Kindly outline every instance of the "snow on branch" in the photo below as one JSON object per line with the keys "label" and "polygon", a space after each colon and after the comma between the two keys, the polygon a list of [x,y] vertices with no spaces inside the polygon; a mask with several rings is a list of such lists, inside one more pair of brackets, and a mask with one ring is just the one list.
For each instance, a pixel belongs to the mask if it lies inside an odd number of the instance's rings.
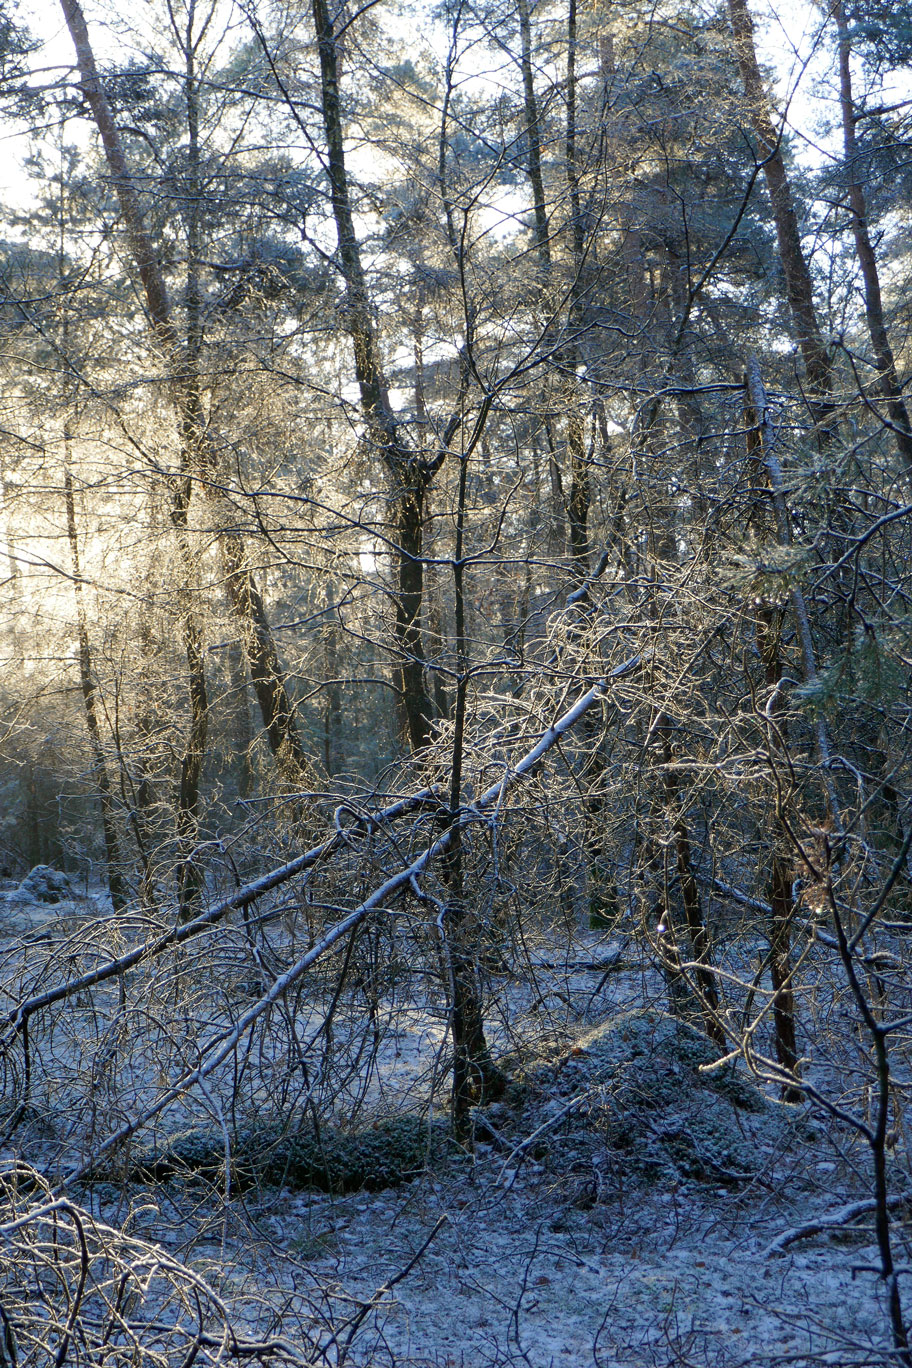
{"label": "snow on branch", "polygon": [[[190,1090],[201,1083],[227,1059],[256,1021],[304,975],[309,968],[373,913],[382,909],[421,876],[431,864],[449,849],[459,829],[458,823],[453,823],[409,865],[387,879],[354,909],[330,928],[323,938],[294,963],[239,1019],[232,1029],[215,1033],[199,1049],[200,1064],[186,1072],[151,1105],[126,1122],[95,1150],[93,1157],[70,1173],[65,1183],[75,1182],[95,1167],[100,1157],[124,1142]],[[600,697],[607,682],[619,678],[636,667],[640,658],[636,655],[614,669],[605,680],[598,682],[547,729],[532,748],[473,804],[476,813],[499,805],[505,792],[517,782],[532,773],[542,759]],[[289,877],[287,872],[297,861],[273,873]],[[270,875],[257,882],[264,892]]]}

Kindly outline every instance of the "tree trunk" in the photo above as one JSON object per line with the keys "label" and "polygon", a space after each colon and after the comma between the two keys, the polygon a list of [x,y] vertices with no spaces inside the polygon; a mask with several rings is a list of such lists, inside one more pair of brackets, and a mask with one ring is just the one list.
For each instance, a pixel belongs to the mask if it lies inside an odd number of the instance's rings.
{"label": "tree trunk", "polygon": [[532,59],[531,27],[528,0],[518,0],[518,10],[521,44],[520,61],[524,94],[525,127],[528,156],[528,175],[533,198],[534,223],[533,238],[542,268],[549,269],[551,263],[547,214],[541,167],[541,145],[540,116],[534,86]]}
{"label": "tree trunk", "polygon": [[877,370],[879,388],[886,401],[898,453],[908,476],[912,480],[912,426],[899,381],[885,323],[879,274],[876,257],[869,233],[866,199],[859,171],[859,154],[856,135],[856,118],[850,67],[851,43],[842,0],[834,0],[832,12],[837,24],[838,36],[841,108],[843,132],[845,170],[856,251],[863,279],[866,318]]}
{"label": "tree trunk", "polygon": [[[189,253],[191,259],[187,285],[188,343],[181,349],[160,264],[148,232],[111,108],[97,72],[85,19],[78,0],[60,0],[75,47],[84,93],[99,131],[126,228],[128,242],[142,282],[151,327],[164,353],[182,448],[181,488],[174,498],[178,518],[186,527],[186,515],[193,479],[211,480],[218,464],[205,423],[199,387],[198,358],[201,335],[199,327],[199,293],[194,256],[193,223],[198,236],[198,203],[191,207]],[[311,771],[297,732],[295,717],[273,637],[240,534],[222,529],[219,535],[226,567],[229,601],[240,622],[243,641],[268,740],[281,773],[295,783],[306,782]],[[195,84],[191,63],[187,74],[189,130],[192,144],[195,128]],[[198,676],[192,682],[192,707],[199,707],[204,694]]]}
{"label": "tree trunk", "polygon": [[460,468],[454,562],[454,606],[457,665],[449,803],[449,824],[454,833],[452,843],[444,858],[443,873],[450,891],[450,902],[442,923],[450,984],[450,1024],[454,1050],[452,1108],[454,1133],[461,1138],[467,1131],[470,1106],[501,1095],[505,1081],[491,1060],[485,1034],[482,1004],[477,981],[480,940],[464,898],[461,815],[463,752],[470,667],[465,617],[464,550],[467,462],[463,457]]}
{"label": "tree trunk", "polygon": [[179,912],[183,919],[190,919],[198,912],[203,876],[194,863],[193,852],[197,842],[199,807],[199,788],[208,735],[209,707],[204,661],[203,635],[191,605],[192,591],[196,568],[188,533],[188,509],[191,487],[189,478],[180,477],[172,481],[172,499],[170,515],[181,559],[183,583],[179,598],[181,629],[188,671],[188,687],[190,707],[190,725],[181,765],[177,794],[177,830],[181,861],[178,873]]}
{"label": "tree trunk", "polygon": [[[773,841],[770,893],[771,914],[768,935],[770,947],[770,974],[773,993],[773,1022],[776,1057],[786,1076],[798,1079],[798,1053],[796,1039],[796,1009],[791,977],[791,928],[794,916],[792,893],[792,875],[788,858],[788,832],[782,820],[781,795],[778,799]],[[779,685],[783,674],[779,648],[782,612],[772,607],[759,607],[756,616],[757,643],[764,670],[765,682],[771,693],[767,711],[774,724],[770,728],[771,759],[784,758],[784,749],[787,745],[787,724],[782,716],[784,701]],[[748,382],[746,393],[745,425],[747,432],[747,454],[752,483],[759,487],[766,477],[762,434],[763,410],[756,377],[752,383]],[[781,1086],[784,1101],[801,1101],[801,1089],[787,1081]],[[756,510],[752,516],[756,523],[759,514]]]}
{"label": "tree trunk", "polygon": [[424,524],[424,481],[418,480],[412,490],[402,493],[399,500],[398,543],[398,582],[395,609],[396,638],[400,654],[400,671],[402,700],[411,748],[415,752],[427,745],[431,739],[432,705],[427,686],[421,627],[423,592],[423,574],[422,551]]}
{"label": "tree trunk", "polygon": [[64,489],[67,530],[76,603],[79,673],[91,753],[93,778],[98,792],[106,857],[107,881],[114,912],[120,912],[128,904],[129,892],[124,879],[116,828],[116,815],[114,797],[106,765],[98,715],[98,700],[92,665],[79,552],[73,484],[69,458],[70,434],[66,418],[64,432]]}
{"label": "tree trunk", "polygon": [[781,150],[781,136],[774,128],[769,100],[764,86],[756,52],[753,23],[746,0],[727,0],[741,75],[771,201],[778,245],[797,342],[801,351],[809,384],[814,398],[813,411],[824,441],[832,428],[831,363],[818,323],[814,302],[811,276],[803,251],[790,183]]}
{"label": "tree trunk", "polygon": [[575,267],[579,271],[585,255],[585,238],[579,179],[577,140],[577,87],[576,68],[577,46],[577,0],[569,0],[567,32],[567,67],[565,153],[565,170],[568,186],[571,217],[570,223]]}
{"label": "tree trunk", "polygon": [[421,628],[424,583],[422,552],[425,495],[431,479],[445,456],[445,447],[431,463],[425,463],[407,445],[396,420],[385,384],[353,219],[345,158],[336,38],[325,0],[313,0],[313,14],[320,61],[323,124],[327,142],[331,202],[336,227],[338,256],[347,291],[345,323],[352,340],[361,407],[368,433],[389,473],[396,510],[397,551],[395,621],[401,705],[412,750],[420,750],[431,741],[433,708],[427,682]]}

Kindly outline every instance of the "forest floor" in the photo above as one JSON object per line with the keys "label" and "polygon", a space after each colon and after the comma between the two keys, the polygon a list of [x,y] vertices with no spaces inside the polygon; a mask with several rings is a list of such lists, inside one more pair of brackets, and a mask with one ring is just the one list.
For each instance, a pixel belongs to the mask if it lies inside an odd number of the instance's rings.
{"label": "forest floor", "polygon": [[293,1250],[297,1240],[310,1249],[309,1268],[364,1299],[404,1266],[442,1215],[447,1220],[411,1275],[386,1296],[354,1356],[358,1363],[465,1365],[526,1364],[533,1368],[564,1364],[631,1365],[858,1362],[848,1346],[883,1344],[884,1318],[874,1299],[871,1275],[853,1278],[850,1263],[873,1263],[873,1250],[858,1244],[851,1253],[826,1246],[764,1260],[763,1245],[792,1214],[784,1201],[777,1212],[723,1193],[631,1191],[623,1201],[604,1201],[586,1211],[566,1202],[545,1173],[527,1172],[506,1191],[499,1160],[480,1154],[469,1173],[416,1181],[407,1191],[336,1201],[297,1197],[270,1218]]}
{"label": "forest floor", "polygon": [[[715,1368],[885,1364],[889,1339],[870,1224],[812,1236],[771,1254],[767,1247],[784,1232],[870,1194],[866,1159],[805,1106],[787,1108],[748,1089],[734,1100],[711,1079],[704,1086],[660,1007],[645,1000],[643,973],[615,973],[592,995],[598,977],[584,971],[561,977],[561,993],[585,1006],[559,1046],[536,1043],[540,1063],[525,1067],[522,1093],[478,1115],[474,1143],[444,1157],[398,1188],[333,1196],[320,1191],[262,1187],[225,1198],[199,1181],[88,1187],[73,1195],[110,1225],[158,1244],[204,1277],[250,1333],[283,1333],[321,1363],[369,1368],[554,1368],[563,1364],[609,1368]],[[383,1052],[387,1086],[376,1098],[391,1108],[399,1069],[405,1093],[414,1086],[423,1055],[439,1049],[440,1023],[415,1014],[401,1019]],[[11,902],[6,907],[3,937],[40,927],[56,910]],[[517,988],[512,1037],[535,1016]],[[605,944],[584,933],[577,950],[590,955]],[[906,1160],[896,1153],[897,1188],[904,1188]],[[41,1167],[40,1147],[21,1156]]]}
{"label": "forest floor", "polygon": [[[268,1191],[230,1207],[194,1202],[173,1184],[132,1194],[135,1231],[191,1262],[252,1328],[263,1329],[263,1308],[296,1296],[303,1334],[321,1353],[316,1362],[411,1368],[487,1368],[524,1364],[531,1368],[571,1365],[727,1368],[737,1365],[884,1365],[886,1320],[873,1274],[852,1269],[877,1262],[870,1230],[809,1239],[782,1253],[765,1256],[765,1248],[782,1230],[839,1206],[836,1194],[796,1173],[793,1183],[741,1192],[680,1183],[669,1189],[633,1184],[626,1193],[601,1194],[597,1202],[575,1198],[547,1166],[529,1161],[516,1172],[489,1146],[477,1143],[470,1158],[453,1160],[397,1189],[332,1197],[319,1192]],[[343,1353],[355,1317],[369,1308],[350,1347]],[[430,1243],[403,1281],[392,1284],[430,1238]]]}

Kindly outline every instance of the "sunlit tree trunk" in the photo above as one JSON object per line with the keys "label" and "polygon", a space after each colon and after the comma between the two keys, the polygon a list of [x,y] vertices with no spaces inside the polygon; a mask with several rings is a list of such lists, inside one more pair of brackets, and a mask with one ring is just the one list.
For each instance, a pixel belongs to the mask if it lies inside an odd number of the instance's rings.
{"label": "sunlit tree trunk", "polygon": [[[193,481],[199,478],[210,497],[215,496],[210,483],[217,474],[217,460],[207,428],[201,399],[198,368],[200,338],[198,281],[194,272],[198,264],[199,202],[198,140],[196,144],[196,189],[191,194],[189,254],[191,260],[187,283],[188,339],[181,347],[159,261],[149,233],[113,114],[98,74],[84,17],[79,0],[60,0],[75,48],[84,92],[99,131],[123,217],[128,243],[142,283],[150,326],[165,356],[181,442],[182,472],[174,484],[172,519],[180,535],[187,527],[187,513]],[[219,531],[229,602],[241,625],[242,638],[267,737],[283,777],[299,785],[312,771],[297,732],[295,709],[279,661],[274,639],[241,534],[227,526]],[[188,633],[187,652],[191,670],[191,698],[195,729],[206,697],[201,653]],[[198,136],[192,42],[185,47],[188,124],[191,148]],[[187,772],[189,805],[195,753]]]}

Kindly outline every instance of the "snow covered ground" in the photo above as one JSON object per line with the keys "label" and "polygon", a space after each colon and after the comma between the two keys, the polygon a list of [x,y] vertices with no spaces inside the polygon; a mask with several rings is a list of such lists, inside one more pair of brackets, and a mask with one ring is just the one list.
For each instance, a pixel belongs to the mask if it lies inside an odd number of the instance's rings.
{"label": "snow covered ground", "polygon": [[[342,1195],[271,1188],[223,1195],[194,1180],[80,1187],[70,1195],[109,1224],[158,1245],[210,1281],[239,1326],[253,1336],[283,1334],[307,1362],[394,1368],[554,1368],[563,1364],[609,1368],[712,1368],[887,1364],[889,1339],[870,1221],[792,1243],[783,1253],[764,1253],[778,1235],[871,1192],[866,1155],[808,1107],[730,1106],[660,1045],[669,1020],[661,1008],[657,981],[632,968],[603,977],[599,971],[550,969],[538,976],[534,993],[526,982],[502,983],[490,1033],[495,1050],[526,1041],[525,1091],[479,1117],[474,1146],[450,1154],[400,1188]],[[378,1048],[359,1115],[418,1104],[444,1063],[445,1039],[440,1011],[401,1008]],[[30,906],[10,895],[3,910],[3,954],[71,917],[74,927],[99,914],[95,903]],[[26,1158],[40,1168],[54,1152],[34,1124],[7,1145],[0,1159]],[[575,952],[583,962],[616,953],[597,934],[581,933]],[[60,1068],[74,1047],[61,1032],[34,1067]],[[113,992],[79,1008],[94,1020],[115,1009]],[[891,1154],[896,1191],[906,1184],[902,1147]],[[340,1011],[337,1029],[342,1051],[357,1018]],[[659,1044],[632,1049],[647,1021]],[[620,1040],[639,1064],[612,1054]],[[899,1212],[895,1232],[901,1257],[905,1236]],[[618,1039],[604,1035],[598,1021],[618,1026]],[[732,1130],[713,1151],[720,1125]]]}
{"label": "snow covered ground", "polygon": [[[209,1234],[189,1234],[166,1199],[140,1216],[136,1228],[180,1252],[189,1236],[194,1267],[206,1272],[223,1297],[235,1300],[251,1330],[265,1330],[264,1309],[292,1301],[331,1308],[338,1345],[327,1325],[313,1336],[329,1363],[341,1362],[351,1320],[363,1305],[372,1307],[349,1351],[351,1364],[479,1368],[525,1363],[530,1368],[591,1364],[600,1368],[685,1365],[886,1364],[886,1322],[873,1275],[852,1270],[875,1261],[870,1232],[804,1243],[781,1255],[764,1258],[765,1245],[799,1216],[828,1207],[827,1195],[716,1191],[693,1186],[667,1191],[633,1188],[622,1197],[590,1207],[572,1203],[543,1167],[528,1163],[518,1175],[487,1147],[478,1145],[473,1156],[392,1191],[332,1198],[320,1193],[272,1192],[229,1217],[212,1207]],[[436,1234],[407,1278],[389,1287],[435,1230]]]}

